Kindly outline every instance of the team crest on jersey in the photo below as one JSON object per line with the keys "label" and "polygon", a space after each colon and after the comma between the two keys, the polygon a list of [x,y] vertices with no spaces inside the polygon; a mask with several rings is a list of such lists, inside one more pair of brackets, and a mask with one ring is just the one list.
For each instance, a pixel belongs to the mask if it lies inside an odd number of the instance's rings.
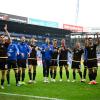
{"label": "team crest on jersey", "polygon": [[76,50],[76,53],[78,53],[78,50]]}
{"label": "team crest on jersey", "polygon": [[9,52],[12,52],[14,50],[10,49],[9,48]]}

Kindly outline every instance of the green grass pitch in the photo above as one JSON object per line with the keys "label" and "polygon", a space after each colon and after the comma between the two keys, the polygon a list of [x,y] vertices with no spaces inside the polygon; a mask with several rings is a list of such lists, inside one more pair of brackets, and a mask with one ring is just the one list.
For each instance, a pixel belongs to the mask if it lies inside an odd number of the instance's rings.
{"label": "green grass pitch", "polygon": [[[53,82],[47,83],[43,83],[42,68],[43,67],[37,67],[37,75],[36,79],[37,83],[35,84],[28,84],[29,79],[27,70],[26,69],[26,74],[25,81],[27,84],[25,85],[19,86],[21,87],[16,87],[15,84],[15,80],[14,73],[15,72],[11,71],[11,86],[9,87],[7,87],[7,83],[5,81],[5,88],[4,90],[0,89],[0,100],[46,100],[46,98],[38,98],[36,97],[35,99],[35,96],[43,97],[47,97],[50,99],[50,98],[54,98],[66,100],[100,100],[100,68],[99,66],[97,80],[99,83],[95,85],[88,85],[88,74],[87,77],[87,82],[85,83],[81,83],[79,77],[78,72],[77,75],[77,81],[75,83],[69,82],[66,81],[65,72],[63,69],[63,81],[61,82],[59,82],[59,68],[58,66],[56,81],[54,84]],[[72,71],[69,67],[70,73],[70,80],[72,80]],[[19,96],[17,95],[10,95],[2,94],[2,93],[19,94]],[[23,96],[23,95],[27,95],[28,96]],[[55,100],[57,99],[52,99],[51,100]]]}

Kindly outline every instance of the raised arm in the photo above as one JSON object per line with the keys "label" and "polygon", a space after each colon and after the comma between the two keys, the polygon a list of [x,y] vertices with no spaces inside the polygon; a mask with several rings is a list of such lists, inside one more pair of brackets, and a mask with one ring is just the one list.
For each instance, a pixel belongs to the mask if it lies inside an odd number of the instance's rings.
{"label": "raised arm", "polygon": [[99,35],[98,37],[99,33],[96,33],[97,37],[96,44],[99,45],[100,44]]}
{"label": "raised arm", "polygon": [[86,32],[85,43],[85,47],[89,46],[88,45],[88,34]]}
{"label": "raised arm", "polygon": [[10,42],[11,42],[11,38],[9,33],[7,29],[7,25],[6,23],[4,28],[5,32],[6,36],[7,35]]}

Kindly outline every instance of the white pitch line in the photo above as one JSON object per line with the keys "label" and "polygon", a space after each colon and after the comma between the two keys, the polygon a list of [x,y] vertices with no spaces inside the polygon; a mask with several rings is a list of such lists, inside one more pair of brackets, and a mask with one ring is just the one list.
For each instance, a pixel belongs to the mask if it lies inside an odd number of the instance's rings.
{"label": "white pitch line", "polygon": [[8,93],[0,92],[0,94],[11,96],[15,96],[26,97],[39,99],[52,100],[64,100],[62,99],[53,98],[45,97],[38,96],[26,95],[16,94]]}

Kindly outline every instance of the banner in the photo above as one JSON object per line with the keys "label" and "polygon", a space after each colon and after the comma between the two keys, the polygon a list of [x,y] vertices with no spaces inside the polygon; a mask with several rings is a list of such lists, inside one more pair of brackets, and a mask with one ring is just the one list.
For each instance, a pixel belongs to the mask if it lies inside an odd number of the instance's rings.
{"label": "banner", "polygon": [[4,13],[0,13],[0,19],[3,20],[11,21],[23,23],[27,23],[27,17],[23,17],[14,15]]}
{"label": "banner", "polygon": [[58,23],[56,22],[46,21],[37,19],[29,18],[28,19],[28,24],[32,24],[37,25],[50,27],[58,28]]}
{"label": "banner", "polygon": [[83,32],[83,27],[82,26],[78,26],[66,24],[63,24],[63,29],[70,30],[74,32]]}

